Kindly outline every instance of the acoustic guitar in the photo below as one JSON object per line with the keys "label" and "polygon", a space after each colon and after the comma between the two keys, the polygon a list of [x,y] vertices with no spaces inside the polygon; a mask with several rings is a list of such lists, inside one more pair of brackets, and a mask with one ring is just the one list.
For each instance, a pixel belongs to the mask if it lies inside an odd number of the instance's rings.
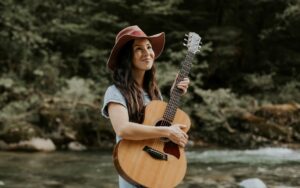
{"label": "acoustic guitar", "polygon": [[[143,187],[160,188],[169,188],[177,186],[183,179],[185,175],[187,167],[187,163],[184,149],[166,138],[160,138],[156,139],[140,140],[141,141],[121,139],[114,148],[113,157],[115,167],[120,175],[129,182],[135,185],[142,185]],[[173,124],[182,124],[187,125],[187,128],[183,131],[188,132],[191,124],[190,118],[185,112],[178,108],[179,100],[183,90],[174,87],[171,94],[168,104],[162,101],[156,100],[151,101],[145,108],[145,114],[143,124],[151,126],[170,126]],[[187,43],[183,44],[188,47],[188,51],[184,61],[182,62],[180,71],[176,80],[176,84],[188,76],[194,56],[199,51],[201,38],[199,35],[193,32],[189,32],[186,39]]]}

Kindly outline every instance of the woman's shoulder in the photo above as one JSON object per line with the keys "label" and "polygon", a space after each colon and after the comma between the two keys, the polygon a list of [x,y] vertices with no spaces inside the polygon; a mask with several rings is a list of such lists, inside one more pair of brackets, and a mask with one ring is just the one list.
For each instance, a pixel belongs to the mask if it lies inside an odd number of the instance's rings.
{"label": "woman's shoulder", "polygon": [[111,86],[108,86],[107,90],[106,88],[105,96],[108,96],[106,97],[111,96],[119,97],[123,98],[123,96],[118,88],[114,85],[109,85]]}
{"label": "woman's shoulder", "polygon": [[102,111],[102,115],[107,118],[109,117],[108,110],[108,104],[112,102],[114,103],[118,103],[126,107],[126,103],[125,99],[119,90],[115,85],[112,85],[108,87],[105,93],[103,103]]}
{"label": "woman's shoulder", "polygon": [[113,85],[108,86],[106,90],[106,94],[107,92],[111,93],[110,92],[116,93],[114,92],[120,92],[118,88],[113,84]]}

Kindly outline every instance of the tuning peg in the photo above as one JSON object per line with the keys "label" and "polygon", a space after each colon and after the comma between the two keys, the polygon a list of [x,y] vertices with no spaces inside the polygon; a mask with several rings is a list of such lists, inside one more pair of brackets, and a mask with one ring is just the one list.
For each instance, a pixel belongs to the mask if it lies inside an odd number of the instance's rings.
{"label": "tuning peg", "polygon": [[187,46],[187,44],[185,43],[183,43],[183,46]]}
{"label": "tuning peg", "polygon": [[185,36],[188,37],[189,36],[186,32]]}

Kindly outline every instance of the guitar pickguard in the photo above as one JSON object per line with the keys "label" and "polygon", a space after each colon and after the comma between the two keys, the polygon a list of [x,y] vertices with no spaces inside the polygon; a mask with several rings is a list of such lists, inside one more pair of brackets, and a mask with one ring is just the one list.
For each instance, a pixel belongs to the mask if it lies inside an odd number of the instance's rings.
{"label": "guitar pickguard", "polygon": [[180,158],[180,154],[179,147],[178,145],[170,141],[168,142],[166,142],[164,146],[164,152],[174,156],[178,159]]}

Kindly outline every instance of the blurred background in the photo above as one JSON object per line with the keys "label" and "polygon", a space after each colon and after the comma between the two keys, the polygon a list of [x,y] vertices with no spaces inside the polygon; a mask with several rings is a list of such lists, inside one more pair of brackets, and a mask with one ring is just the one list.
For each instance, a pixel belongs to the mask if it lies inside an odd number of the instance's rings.
{"label": "blurred background", "polygon": [[180,106],[191,118],[190,142],[187,148],[188,164],[188,172],[180,187],[237,187],[245,180],[270,187],[300,187],[300,52],[300,0],[142,0],[138,1],[128,0],[1,0],[0,6],[0,187],[117,187],[117,174],[113,167],[111,155],[116,139],[109,121],[101,117],[100,111],[105,90],[111,83],[111,74],[105,66],[117,32],[128,25],[138,25],[149,35],[166,32],[166,45],[161,57],[157,60],[159,85],[167,102],[169,97],[169,91],[177,73],[187,53],[187,49],[182,45],[185,33],[192,31],[198,33],[202,38],[202,47],[200,53],[194,59],[190,75],[191,84],[188,93],[182,98]]}

